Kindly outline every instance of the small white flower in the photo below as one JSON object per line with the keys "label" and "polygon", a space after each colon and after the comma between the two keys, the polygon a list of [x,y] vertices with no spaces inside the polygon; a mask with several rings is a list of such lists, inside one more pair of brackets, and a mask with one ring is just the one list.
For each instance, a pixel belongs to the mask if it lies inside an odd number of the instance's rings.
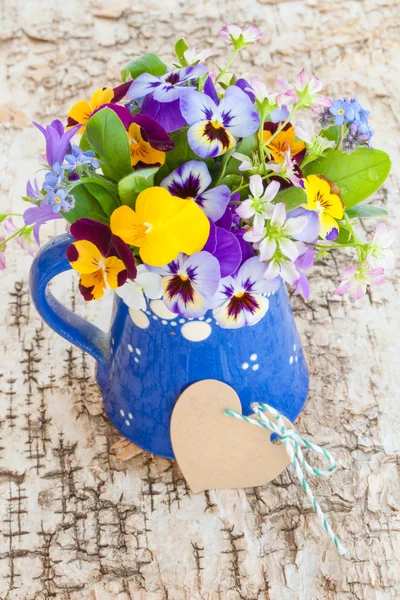
{"label": "small white flower", "polygon": [[146,296],[150,299],[158,299],[162,297],[163,293],[161,282],[161,276],[157,273],[149,272],[144,265],[139,265],[137,269],[137,276],[135,280],[129,280],[122,286],[116,289],[117,294],[130,308],[144,310],[146,309]]}
{"label": "small white flower", "polygon": [[389,229],[385,223],[378,222],[374,236],[367,253],[366,259],[371,266],[375,268],[381,267],[386,270],[390,270],[394,269],[395,263],[395,257],[393,252],[390,248],[396,240],[398,232],[396,228]]}
{"label": "small white flower", "polygon": [[185,51],[183,55],[184,59],[187,61],[188,65],[193,65],[198,63],[202,63],[208,59],[214,53],[210,50],[203,50],[199,52],[196,52],[196,46],[192,46]]}
{"label": "small white flower", "polygon": [[280,182],[272,181],[265,189],[261,175],[252,175],[250,178],[250,188],[251,196],[246,200],[240,204],[236,211],[239,216],[244,219],[249,219],[253,218],[253,227],[256,232],[259,233],[263,230],[265,223],[265,219],[272,215],[273,207],[272,201],[278,193],[280,186]]}

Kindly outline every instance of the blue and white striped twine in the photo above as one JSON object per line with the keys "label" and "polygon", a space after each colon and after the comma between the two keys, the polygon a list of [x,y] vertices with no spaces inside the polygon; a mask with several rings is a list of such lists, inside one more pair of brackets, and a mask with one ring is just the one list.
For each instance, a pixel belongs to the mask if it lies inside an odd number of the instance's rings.
{"label": "blue and white striped twine", "polygon": [[[296,474],[300,483],[311,503],[320,523],[335,545],[338,551],[341,555],[345,554],[346,550],[341,543],[329,524],[311,490],[304,474],[303,469],[310,475],[320,478],[325,478],[331,475],[336,469],[337,465],[331,454],[326,450],[302,437],[298,431],[294,429],[288,429],[285,424],[279,411],[267,404],[263,403],[254,403],[251,408],[254,412],[261,420],[260,421],[235,412],[231,410],[226,410],[225,413],[230,416],[264,428],[275,433],[284,446],[290,458]],[[304,456],[301,448],[302,446],[314,451],[323,456],[327,459],[330,465],[328,469],[322,470],[316,468],[309,465]],[[273,421],[266,415],[270,414],[275,420]]]}

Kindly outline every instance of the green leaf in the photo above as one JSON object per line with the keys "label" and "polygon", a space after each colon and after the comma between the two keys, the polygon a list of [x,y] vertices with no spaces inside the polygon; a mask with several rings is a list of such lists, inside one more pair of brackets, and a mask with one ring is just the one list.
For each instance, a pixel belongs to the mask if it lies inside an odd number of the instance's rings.
{"label": "green leaf", "polygon": [[72,185],[68,192],[75,196],[75,189],[81,186],[85,186],[86,190],[93,196],[101,207],[104,213],[109,216],[120,204],[117,185],[99,176],[95,176],[82,179],[73,184]]}
{"label": "green leaf", "polygon": [[128,64],[122,69],[121,74],[122,81],[126,82],[130,75],[133,80],[143,73],[148,73],[156,76],[160,76],[166,73],[167,67],[155,53],[147,53],[142,55]]}
{"label": "green leaf", "polygon": [[85,152],[92,149],[91,148],[90,145],[87,139],[86,131],[84,131],[81,137],[81,139],[79,143],[80,148]]}
{"label": "green leaf", "polygon": [[346,214],[351,218],[365,218],[372,217],[385,216],[388,214],[386,210],[380,207],[373,206],[368,204],[360,204],[346,210]]}
{"label": "green leaf", "polygon": [[156,179],[158,183],[172,171],[186,162],[190,160],[201,160],[191,149],[188,143],[187,136],[188,127],[186,127],[170,135],[173,140],[175,145],[173,149],[166,153],[166,157],[164,165],[161,168]]}
{"label": "green leaf", "polygon": [[122,204],[127,205],[134,209],[135,203],[137,197],[140,192],[154,185],[154,177],[160,167],[153,167],[136,171],[120,181],[118,185],[118,190]]}
{"label": "green leaf", "polygon": [[351,233],[346,227],[339,224],[339,231],[338,236],[334,241],[335,244],[344,244],[348,243],[351,237]]}
{"label": "green leaf", "polygon": [[99,202],[84,184],[82,184],[74,187],[71,192],[75,199],[75,207],[67,212],[62,212],[63,217],[71,224],[81,218],[89,218],[109,225],[109,219]]}
{"label": "green leaf", "polygon": [[175,52],[177,57],[179,61],[182,66],[187,66],[187,62],[184,57],[184,55],[185,51],[189,48],[187,44],[183,38],[181,38],[176,42],[175,47]]}
{"label": "green leaf", "polygon": [[333,125],[326,129],[321,131],[320,134],[323,137],[331,141],[337,141],[339,136],[339,126]]}
{"label": "green leaf", "polygon": [[127,133],[121,121],[115,112],[108,108],[103,108],[96,113],[87,121],[86,132],[87,139],[91,147],[97,154],[101,162],[101,167],[105,177],[114,181],[118,181],[132,172],[129,144]]}
{"label": "green leaf", "polygon": [[275,198],[275,202],[277,203],[281,202],[284,203],[287,211],[293,210],[302,204],[307,204],[307,196],[305,191],[301,188],[292,186],[292,187],[287,188],[280,191]]}
{"label": "green leaf", "polygon": [[338,150],[332,151],[325,157],[313,162],[306,166],[303,172],[305,176],[312,174],[322,174],[339,187],[344,204],[348,208],[352,207],[372,195],[385,181],[390,171],[391,163],[389,156],[383,151],[370,148],[359,148],[350,154],[346,154]]}
{"label": "green leaf", "polygon": [[240,187],[243,180],[243,177],[237,174],[226,174],[222,179],[219,184],[221,185],[223,184],[228,186],[231,190],[232,191],[237,188]]}

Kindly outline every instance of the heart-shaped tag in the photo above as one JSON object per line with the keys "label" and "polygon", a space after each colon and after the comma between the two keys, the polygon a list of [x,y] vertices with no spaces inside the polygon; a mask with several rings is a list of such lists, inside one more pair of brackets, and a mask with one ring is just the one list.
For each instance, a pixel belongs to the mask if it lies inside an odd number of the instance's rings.
{"label": "heart-shaped tag", "polygon": [[[216,380],[203,380],[188,387],[180,396],[174,408],[171,420],[171,436],[173,449],[178,463],[193,493],[211,489],[242,488],[263,485],[278,476],[291,463],[283,444],[271,443],[269,431],[225,414],[225,410],[230,409],[238,413],[242,412],[239,397],[229,385]],[[286,426],[293,427],[289,421],[284,418]],[[251,415],[253,419],[258,419],[256,415]]]}

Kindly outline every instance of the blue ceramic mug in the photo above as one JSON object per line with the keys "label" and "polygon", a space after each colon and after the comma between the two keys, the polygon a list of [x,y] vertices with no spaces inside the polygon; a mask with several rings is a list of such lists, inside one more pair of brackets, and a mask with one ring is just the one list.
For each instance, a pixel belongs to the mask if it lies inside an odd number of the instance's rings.
{"label": "blue ceramic mug", "polygon": [[170,435],[170,419],[175,402],[186,387],[199,380],[214,379],[222,381],[234,388],[240,398],[244,415],[251,414],[250,404],[255,401],[265,401],[274,406],[290,420],[294,421],[302,409],[308,392],[308,372],[285,286],[269,296],[270,307],[263,319],[254,326],[228,330],[220,328],[210,312],[198,319],[185,319],[170,312],[161,300],[151,301],[146,311],[129,309],[119,297],[115,298],[111,328],[107,334],[61,305],[48,290],[47,285],[54,276],[71,268],[66,257],[66,249],[73,239],[66,234],[53,239],[39,251],[31,267],[30,284],[33,301],[41,317],[59,334],[94,357],[97,362],[97,380],[101,390],[106,411],[113,424],[126,438],[147,451],[169,458],[174,458]]}

